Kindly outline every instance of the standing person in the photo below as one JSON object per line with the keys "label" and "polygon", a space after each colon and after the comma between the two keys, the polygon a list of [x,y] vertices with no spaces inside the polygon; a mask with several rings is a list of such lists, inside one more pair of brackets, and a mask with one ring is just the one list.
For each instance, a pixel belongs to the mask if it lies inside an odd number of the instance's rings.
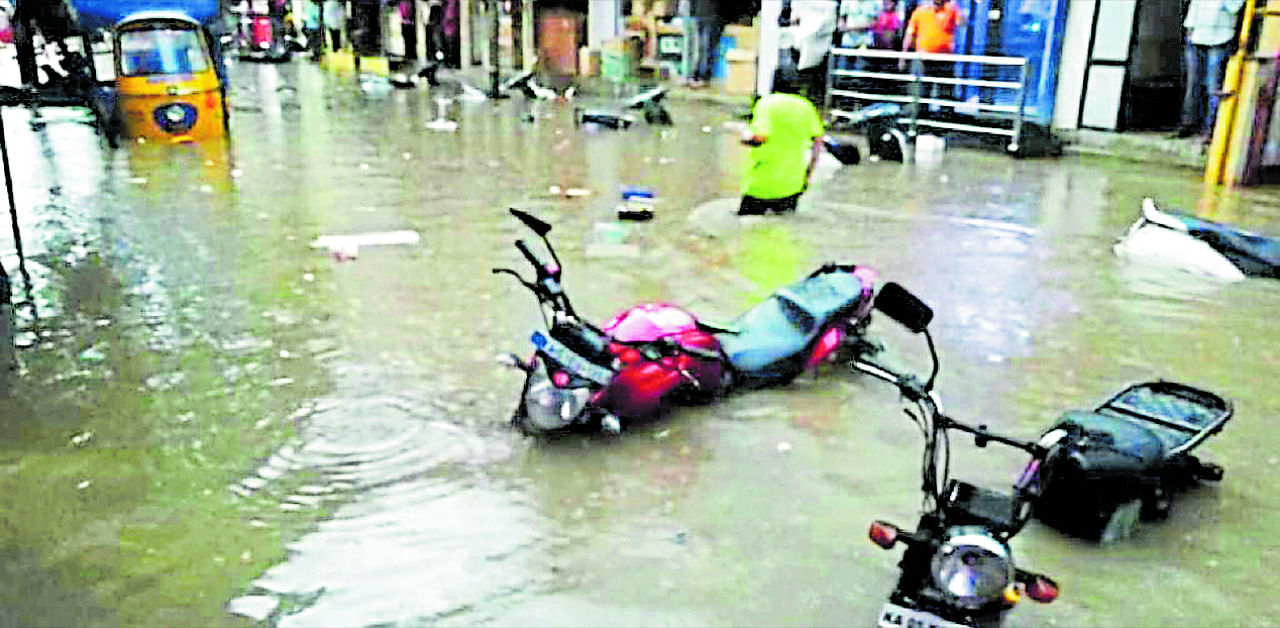
{"label": "standing person", "polygon": [[824,101],[827,76],[827,62],[837,28],[839,4],[836,0],[803,0],[792,3],[791,12],[791,27],[797,52],[795,64],[796,70],[803,81],[799,92],[818,105]]}
{"label": "standing person", "polygon": [[271,0],[268,6],[268,14],[271,24],[271,28],[272,48],[287,48],[288,36],[286,19],[289,12],[288,0]]}
{"label": "standing person", "polygon": [[[872,28],[881,10],[881,0],[840,0],[838,11],[837,31],[840,47],[847,49],[864,49],[872,47],[874,43],[874,34]],[[874,66],[877,60],[859,56],[851,57],[843,56],[837,58],[836,62],[839,68],[847,70],[864,71]],[[866,91],[870,86],[869,81],[856,77],[850,85],[858,91]]]}
{"label": "standing person", "polygon": [[[912,13],[903,40],[903,52],[914,50],[918,52],[940,54],[953,54],[955,47],[955,30],[966,23],[964,15],[952,0],[931,0],[920,3]],[[939,76],[949,73],[954,73],[954,64],[943,61],[924,61],[925,76]],[[931,83],[931,96],[936,98],[939,91],[939,84]],[[900,64],[900,68],[905,67],[905,59]]]}
{"label": "standing person", "polygon": [[877,49],[888,50],[899,50],[902,42],[902,20],[899,14],[897,0],[883,0],[880,13],[876,17],[871,28],[873,41],[872,46]]}
{"label": "standing person", "polygon": [[725,25],[723,4],[729,0],[690,0],[690,16],[695,18],[697,31],[698,61],[690,84],[696,88],[711,82],[717,62],[721,36]]}
{"label": "standing person", "polygon": [[345,10],[342,0],[324,0],[323,11],[323,18],[325,26],[329,33],[331,49],[336,52],[342,49],[342,30],[345,19]]}
{"label": "standing person", "polygon": [[417,60],[417,37],[416,0],[401,0],[398,7],[402,38],[404,46],[404,60]]}
{"label": "standing person", "polygon": [[910,17],[903,42],[903,51],[916,50],[920,52],[949,54],[954,52],[955,34],[957,27],[965,24],[964,15],[952,0],[930,0],[917,6]]}
{"label": "standing person", "polygon": [[[898,51],[902,46],[902,32],[903,22],[899,13],[898,0],[883,0],[881,10],[871,25],[872,39],[872,47],[876,49]],[[870,65],[872,71],[885,72],[892,72],[895,65],[890,59],[875,59]],[[901,93],[903,85],[900,81],[892,81],[888,84],[880,83],[877,87],[877,91],[884,93]]]}
{"label": "standing person", "polygon": [[759,215],[769,211],[780,213],[794,211],[801,194],[805,191],[822,146],[821,139],[825,132],[817,108],[807,99],[799,95],[802,83],[793,75],[781,75],[774,80],[773,92],[760,98],[753,108],[750,126],[743,134],[742,143],[751,147],[742,187],[743,195],[738,215]]}
{"label": "standing person", "polygon": [[1180,123],[1175,137],[1183,138],[1198,134],[1207,139],[1212,135],[1219,102],[1225,61],[1231,52],[1231,45],[1237,35],[1237,17],[1244,0],[1190,0],[1183,24],[1185,31],[1185,88]]}
{"label": "standing person", "polygon": [[[837,28],[840,34],[840,43],[842,48],[865,48],[874,46],[874,34],[873,27],[881,12],[882,6],[881,0],[841,0],[839,6]],[[855,66],[862,66],[866,64],[855,62]],[[863,59],[854,58],[859,62]]]}
{"label": "standing person", "polygon": [[701,47],[698,41],[698,19],[693,13],[692,4],[693,0],[679,0],[677,6],[677,15],[680,19],[682,38],[682,62],[681,71],[683,83],[690,86],[696,86],[696,77],[700,63]]}
{"label": "standing person", "polygon": [[444,0],[444,6],[442,30],[445,47],[445,67],[456,68],[461,68],[460,25],[460,19],[461,15],[460,0]]}
{"label": "standing person", "polygon": [[429,0],[427,6],[427,14],[425,26],[426,44],[426,53],[429,63],[441,63],[444,59],[444,49],[443,18],[444,8],[442,0]]}
{"label": "standing person", "polygon": [[323,50],[324,26],[322,14],[321,0],[305,0],[305,4],[302,19],[304,35],[307,49],[311,56],[312,60],[318,60]]}

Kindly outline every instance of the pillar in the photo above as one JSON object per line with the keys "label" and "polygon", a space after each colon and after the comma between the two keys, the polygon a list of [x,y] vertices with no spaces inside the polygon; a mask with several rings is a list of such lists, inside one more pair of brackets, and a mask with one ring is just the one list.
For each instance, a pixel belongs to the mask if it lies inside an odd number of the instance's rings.
{"label": "pillar", "polygon": [[473,64],[471,35],[472,7],[473,0],[459,0],[459,43],[460,49],[459,62],[460,68],[464,70],[468,68]]}
{"label": "pillar", "polygon": [[761,96],[771,93],[773,79],[779,60],[779,50],[781,29],[778,24],[782,2],[761,2],[760,27],[760,38],[758,51],[757,70],[757,95]]}
{"label": "pillar", "polygon": [[588,4],[588,12],[587,45],[593,49],[600,49],[605,41],[617,38],[621,34],[622,0],[591,0]]}

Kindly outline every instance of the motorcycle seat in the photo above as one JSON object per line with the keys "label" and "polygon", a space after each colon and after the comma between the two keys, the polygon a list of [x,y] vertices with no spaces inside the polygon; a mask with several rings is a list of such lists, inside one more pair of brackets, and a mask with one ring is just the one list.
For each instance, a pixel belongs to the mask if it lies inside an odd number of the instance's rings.
{"label": "motorcycle seat", "polygon": [[783,376],[783,372],[774,372],[779,362],[802,351],[809,342],[809,333],[816,323],[815,319],[799,305],[779,294],[775,294],[743,315],[737,322],[738,334],[717,334],[717,338],[730,363],[738,372],[754,377]]}
{"label": "motorcycle seat", "polygon": [[718,334],[717,338],[730,363],[739,373],[756,378],[782,378],[796,373],[797,356],[807,348],[824,324],[834,316],[852,311],[864,289],[860,278],[846,272],[832,272],[814,276],[783,288],[741,316],[735,323],[738,334]]}
{"label": "motorcycle seat", "polygon": [[1165,458],[1169,444],[1147,424],[1131,418],[1094,412],[1068,412],[1061,417],[1054,429],[1063,429],[1068,432],[1070,440],[1083,456],[1087,464],[1086,470],[1095,472],[1120,471],[1142,471],[1157,464]]}
{"label": "motorcycle seat", "polygon": [[1246,231],[1227,225],[1175,212],[1167,212],[1182,221],[1194,236],[1204,241],[1217,250],[1248,275],[1273,277],[1280,278],[1280,239],[1269,237]]}

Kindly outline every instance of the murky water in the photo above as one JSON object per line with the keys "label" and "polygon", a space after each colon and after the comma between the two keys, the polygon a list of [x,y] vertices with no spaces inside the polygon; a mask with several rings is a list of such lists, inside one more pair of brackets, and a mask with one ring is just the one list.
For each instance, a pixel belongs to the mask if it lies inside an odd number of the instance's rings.
{"label": "murky water", "polygon": [[[70,397],[97,368],[111,382],[130,374],[146,381],[103,399],[122,416],[142,399],[232,390],[218,402],[171,402],[175,424],[140,435],[119,428],[108,413],[91,426],[97,433],[178,442],[239,517],[225,525],[281,536],[285,558],[259,567],[238,547],[188,547],[192,563],[240,556],[243,569],[227,577],[226,611],[281,625],[868,625],[894,583],[899,552],[882,552],[866,540],[866,524],[879,517],[910,525],[917,515],[919,438],[888,387],[833,370],[782,389],[747,393],[717,406],[692,408],[618,439],[525,440],[504,429],[521,382],[491,361],[497,352],[519,351],[538,320],[532,298],[488,268],[523,264],[510,242],[523,234],[504,210],[519,205],[550,221],[577,308],[602,319],[640,300],[670,299],[712,319],[728,319],[774,288],[836,258],[873,265],[932,304],[942,368],[937,387],[952,414],[1024,436],[1035,435],[1063,410],[1088,407],[1130,381],[1161,377],[1201,385],[1235,400],[1237,417],[1202,453],[1227,468],[1225,481],[1184,494],[1167,522],[1148,524],[1124,544],[1105,547],[1075,541],[1033,522],[1013,543],[1021,564],[1059,580],[1063,597],[1048,607],[1026,603],[1009,616],[1009,625],[1130,626],[1274,625],[1280,609],[1267,587],[1269,559],[1277,556],[1276,437],[1265,421],[1280,410],[1269,385],[1280,347],[1269,318],[1280,304],[1280,284],[1263,280],[1227,285],[1125,265],[1109,252],[1145,196],[1273,233],[1280,198],[1263,191],[1202,197],[1196,172],[1073,158],[1017,161],[998,154],[950,152],[936,165],[867,164],[831,173],[792,218],[730,218],[742,157],[725,110],[674,102],[675,127],[614,132],[575,128],[570,105],[542,104],[533,123],[521,122],[524,102],[450,105],[457,133],[430,130],[437,106],[428,92],[360,90],[355,81],[300,64],[237,66],[230,146],[176,151],[147,145],[105,154],[83,124],[53,123],[14,149],[26,157],[26,197],[45,199],[24,226],[33,234],[84,233],[80,260],[98,252],[107,277],[84,275],[83,323],[62,325],[77,359],[94,346],[104,358],[70,380],[50,375],[34,387]],[[191,457],[192,440],[215,438],[182,430],[211,412],[264,456],[237,469]],[[1000,486],[1011,481],[1024,460],[1015,453],[955,440],[955,476]],[[420,245],[360,248],[358,259],[342,262],[307,246],[316,235],[418,230]],[[612,219],[620,184],[653,185],[661,198],[654,222],[617,225]],[[132,582],[129,548],[114,560],[121,575],[94,581],[86,623],[114,623],[110,591]],[[879,320],[873,328],[906,365],[928,367],[924,344]],[[82,539],[45,546],[73,565],[98,563]],[[166,601],[130,617],[182,619],[182,601]],[[70,320],[68,300],[52,292],[39,306],[54,321]],[[133,367],[112,346],[148,352],[147,364]],[[590,196],[562,199],[551,187],[589,189]],[[94,342],[93,329],[137,329]],[[118,318],[109,326],[92,323],[104,311]]]}

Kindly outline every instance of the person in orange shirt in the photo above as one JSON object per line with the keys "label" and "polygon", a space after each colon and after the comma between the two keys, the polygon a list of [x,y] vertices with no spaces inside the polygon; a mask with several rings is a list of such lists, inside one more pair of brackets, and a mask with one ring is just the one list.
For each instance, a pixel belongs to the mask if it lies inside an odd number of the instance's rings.
{"label": "person in orange shirt", "polygon": [[[949,54],[954,53],[956,28],[965,24],[965,16],[952,0],[933,0],[929,2],[922,2],[912,13],[903,40],[903,52],[914,50],[924,53]],[[938,76],[954,73],[954,63],[939,61],[924,61],[924,76]],[[933,98],[938,96],[939,88],[938,83],[932,83],[930,91]]]}
{"label": "person in orange shirt", "polygon": [[953,53],[955,32],[957,27],[965,24],[965,18],[954,2],[947,0],[933,0],[929,3],[922,3],[913,11],[908,24],[903,43],[903,51],[915,49],[920,52],[931,53]]}

